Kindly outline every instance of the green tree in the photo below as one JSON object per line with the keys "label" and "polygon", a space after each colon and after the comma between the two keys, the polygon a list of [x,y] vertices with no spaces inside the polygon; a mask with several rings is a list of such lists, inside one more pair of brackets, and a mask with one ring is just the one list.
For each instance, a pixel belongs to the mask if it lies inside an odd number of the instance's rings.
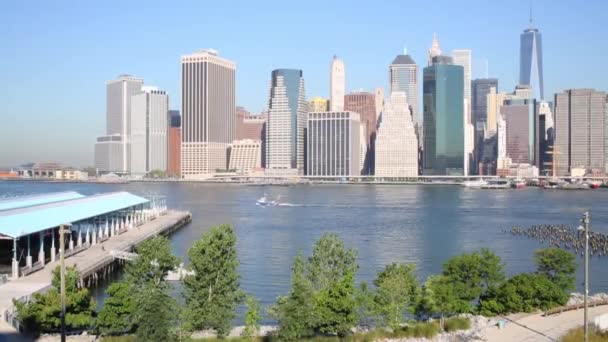
{"label": "green tree", "polygon": [[357,323],[357,302],[355,284],[355,275],[358,267],[356,263],[356,251],[352,249],[346,249],[343,243],[337,235],[332,233],[326,233],[316,242],[311,256],[305,261],[300,254],[296,257],[292,271],[292,283],[289,295],[279,297],[276,304],[271,311],[280,324],[279,337],[284,340],[293,340],[311,336],[318,332],[343,336],[349,333],[351,328]]}
{"label": "green tree", "polygon": [[175,314],[176,308],[175,302],[164,287],[158,287],[153,283],[149,283],[142,286],[141,290],[138,295],[136,303],[137,307],[136,311],[137,321],[136,340],[141,342],[156,341],[166,341],[170,339],[170,334],[173,324],[177,318]]}
{"label": "green tree", "polygon": [[565,304],[569,296],[547,277],[542,274],[525,273],[514,276],[497,288],[493,288],[481,301],[481,312],[486,315],[504,314],[522,312],[530,312],[537,309],[546,310],[556,306]]}
{"label": "green tree", "polygon": [[260,326],[261,315],[260,310],[260,303],[252,296],[246,296],[245,303],[247,310],[244,317],[245,327],[243,331],[242,336],[247,337],[252,337],[256,336],[259,330]]}
{"label": "green tree", "polygon": [[136,249],[137,257],[128,263],[126,268],[127,282],[132,289],[136,307],[133,317],[136,327],[136,338],[140,341],[159,341],[168,339],[171,326],[174,320],[175,300],[168,294],[171,287],[166,281],[166,277],[169,272],[177,267],[179,260],[172,252],[169,240],[165,237],[159,236],[141,243]]}
{"label": "green tree", "polygon": [[[52,286],[45,294],[34,294],[33,301],[26,303],[13,300],[17,311],[18,318],[22,323],[26,330],[34,333],[45,332],[55,332],[59,330],[61,324],[60,319],[61,306],[60,289],[60,269],[58,265],[52,272]],[[79,272],[75,266],[66,268],[65,284],[66,286],[66,326],[68,330],[87,329],[91,326],[95,308],[95,302],[90,296],[87,288],[81,288],[77,285],[80,278]]]}
{"label": "green tree", "polygon": [[356,262],[357,252],[353,249],[346,249],[342,241],[336,233],[326,233],[316,242],[311,256],[308,260],[308,270],[311,281],[316,291],[326,289],[335,284],[349,272],[352,271],[356,272],[358,267]]}
{"label": "green tree", "polygon": [[504,281],[505,277],[500,257],[496,256],[491,250],[483,248],[480,252],[466,253],[449,259],[443,266],[443,274],[454,288],[460,303],[457,307],[458,312],[472,312],[472,302],[478,302],[480,298],[492,288],[498,286]]}
{"label": "green tree", "polygon": [[468,302],[464,302],[458,298],[454,288],[447,277],[443,275],[433,275],[428,277],[422,288],[420,300],[417,306],[416,312],[418,316],[440,317],[440,326],[443,330],[444,324],[444,318],[458,312],[465,311],[469,304]]}
{"label": "green tree", "polygon": [[388,265],[379,273],[374,281],[377,291],[374,300],[375,306],[375,310],[381,322],[395,331],[398,329],[406,312],[413,312],[419,293],[418,282],[416,278],[414,264],[403,264],[393,263]]}
{"label": "green tree", "polygon": [[176,268],[179,263],[179,259],[173,254],[168,238],[161,236],[157,236],[140,244],[135,250],[137,257],[128,263],[126,267],[127,281],[135,286],[135,290],[139,290],[139,288],[150,283],[158,287],[166,286],[165,282],[168,272]]}
{"label": "green tree", "polygon": [[320,290],[315,297],[317,326],[316,327],[320,332],[325,333],[336,334],[341,337],[348,335],[353,327],[357,322],[357,312],[355,292],[354,270],[351,268],[346,271],[342,278],[327,288]]}
{"label": "green tree", "polygon": [[195,242],[188,252],[190,263],[190,270],[195,271],[193,275],[186,276],[183,282],[186,307],[186,325],[191,329],[214,329],[220,338],[226,336],[230,331],[232,321],[236,316],[236,308],[243,298],[243,293],[240,288],[240,277],[238,273],[239,262],[236,251],[236,236],[231,225],[220,225],[205,233],[201,239]]}
{"label": "green tree", "polygon": [[137,308],[135,299],[133,296],[133,288],[129,283],[123,282],[117,282],[111,284],[106,291],[107,297],[102,308],[97,317],[96,324],[98,331],[104,335],[115,335],[119,334],[130,333],[134,331],[136,327],[134,314]]}
{"label": "green tree", "polygon": [[568,292],[575,289],[575,283],[576,279],[575,275],[578,265],[575,256],[569,252],[559,248],[546,248],[536,251],[534,256],[534,260],[537,266],[537,273],[545,275],[561,289],[565,292]]}
{"label": "green tree", "polygon": [[357,316],[359,320],[359,325],[366,327],[371,327],[373,322],[374,310],[374,292],[371,290],[366,282],[362,282],[357,289],[355,293],[357,312]]}
{"label": "green tree", "polygon": [[277,303],[269,309],[269,314],[273,317],[277,319],[279,325],[278,336],[281,341],[294,341],[313,336],[315,332],[314,315],[313,289],[310,281],[305,274],[306,263],[301,253],[298,253],[294,260],[292,268],[290,293],[286,296],[281,296],[277,299]]}

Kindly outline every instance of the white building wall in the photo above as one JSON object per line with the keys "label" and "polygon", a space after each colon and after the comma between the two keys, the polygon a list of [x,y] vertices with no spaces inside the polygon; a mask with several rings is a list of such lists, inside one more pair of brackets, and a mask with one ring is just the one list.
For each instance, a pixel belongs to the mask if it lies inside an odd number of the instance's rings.
{"label": "white building wall", "polygon": [[247,174],[256,169],[261,167],[261,140],[244,139],[242,140],[235,140],[231,147],[230,153],[229,170],[235,170],[239,174]]}
{"label": "white building wall", "polygon": [[168,116],[169,107],[168,100],[168,95],[163,91],[153,91],[149,93],[148,127],[147,131],[148,137],[148,159],[147,168],[148,172],[155,170],[167,171],[167,148]]}
{"label": "white building wall", "polygon": [[182,96],[181,165],[181,173],[184,178],[194,179],[208,177],[219,169],[224,170],[227,165],[227,147],[232,143],[235,129],[236,111],[236,91],[235,84],[236,64],[219,56],[216,51],[208,49],[182,56],[181,61],[182,72],[181,87]]}
{"label": "white building wall", "polygon": [[390,101],[386,99],[382,115],[382,119],[378,131],[376,140],[375,163],[375,175],[378,177],[414,177],[418,175],[418,143],[410,110],[407,102],[405,93],[401,92],[395,92],[391,94]]}
{"label": "white building wall", "polygon": [[330,77],[330,111],[344,111],[345,82],[345,69],[344,62],[340,59],[335,56],[334,57],[331,64]]}
{"label": "white building wall", "polygon": [[145,175],[148,171],[147,166],[147,118],[148,114],[147,97],[147,93],[142,92],[132,96],[131,101],[130,130],[130,156],[129,171],[132,176],[141,177]]}
{"label": "white building wall", "polygon": [[360,175],[360,142],[361,126],[359,113],[343,111],[341,112],[312,112],[308,114],[307,147],[307,174],[311,176],[355,176]]}

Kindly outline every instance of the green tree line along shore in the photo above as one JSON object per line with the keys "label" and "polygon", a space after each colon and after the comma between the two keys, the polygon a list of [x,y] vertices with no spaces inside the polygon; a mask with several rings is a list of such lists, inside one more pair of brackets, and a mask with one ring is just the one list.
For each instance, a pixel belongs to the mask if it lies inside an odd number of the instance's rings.
{"label": "green tree line along shore", "polygon": [[[393,263],[385,266],[371,283],[355,283],[358,267],[356,250],[347,248],[337,234],[328,233],[320,237],[309,256],[298,253],[293,262],[291,273],[291,284],[288,293],[278,297],[275,304],[263,309],[258,300],[241,289],[235,232],[230,225],[222,225],[209,229],[188,251],[189,269],[194,272],[183,279],[183,287],[179,301],[170,295],[171,284],[166,281],[167,273],[177,267],[181,260],[172,253],[167,237],[156,237],[136,247],[138,257],[126,264],[124,280],[111,284],[107,290],[107,299],[98,313],[87,289],[78,287],[79,272],[74,268],[67,268],[66,292],[67,296],[66,321],[69,330],[77,332],[86,331],[115,340],[155,341],[188,340],[194,331],[213,331],[220,340],[229,336],[239,305],[245,305],[243,339],[255,339],[259,332],[261,318],[265,314],[277,321],[278,329],[263,340],[291,341],[309,339],[371,340],[378,337],[431,337],[440,332],[470,328],[470,321],[458,315],[468,313],[489,316],[549,309],[566,303],[575,285],[576,260],[573,254],[558,248],[547,248],[536,251],[534,258],[537,271],[506,277],[501,259],[488,248],[456,256],[446,261],[440,274],[430,276],[422,283],[417,279],[415,264]],[[46,294],[38,294],[28,303],[15,302],[18,318],[28,332],[35,335],[60,330],[59,272],[53,272],[53,286]],[[355,334],[358,329],[367,332]]]}

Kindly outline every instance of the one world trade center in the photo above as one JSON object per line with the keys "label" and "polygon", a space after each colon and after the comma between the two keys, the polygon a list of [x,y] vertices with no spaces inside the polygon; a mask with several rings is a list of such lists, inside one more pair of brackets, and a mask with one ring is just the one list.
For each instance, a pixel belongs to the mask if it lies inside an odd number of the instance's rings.
{"label": "one world trade center", "polygon": [[542,36],[538,29],[534,28],[532,25],[532,19],[530,19],[530,26],[520,35],[520,68],[519,85],[528,85],[532,88],[533,96],[534,98],[544,100],[543,72],[542,53]]}

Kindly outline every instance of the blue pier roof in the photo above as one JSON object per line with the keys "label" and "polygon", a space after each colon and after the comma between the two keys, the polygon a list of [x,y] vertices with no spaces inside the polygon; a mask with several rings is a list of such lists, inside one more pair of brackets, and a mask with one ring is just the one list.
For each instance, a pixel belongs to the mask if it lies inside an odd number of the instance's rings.
{"label": "blue pier roof", "polygon": [[0,211],[32,206],[50,203],[81,198],[84,198],[85,196],[79,193],[72,191],[65,192],[59,192],[35,195],[28,196],[24,196],[0,199]]}
{"label": "blue pier roof", "polygon": [[44,204],[26,207],[0,211],[0,236],[4,235],[11,238],[17,238],[39,232],[48,229],[60,226],[61,224],[72,223],[98,216],[107,214],[141,204],[148,203],[149,200],[132,194],[127,192],[114,192]]}

